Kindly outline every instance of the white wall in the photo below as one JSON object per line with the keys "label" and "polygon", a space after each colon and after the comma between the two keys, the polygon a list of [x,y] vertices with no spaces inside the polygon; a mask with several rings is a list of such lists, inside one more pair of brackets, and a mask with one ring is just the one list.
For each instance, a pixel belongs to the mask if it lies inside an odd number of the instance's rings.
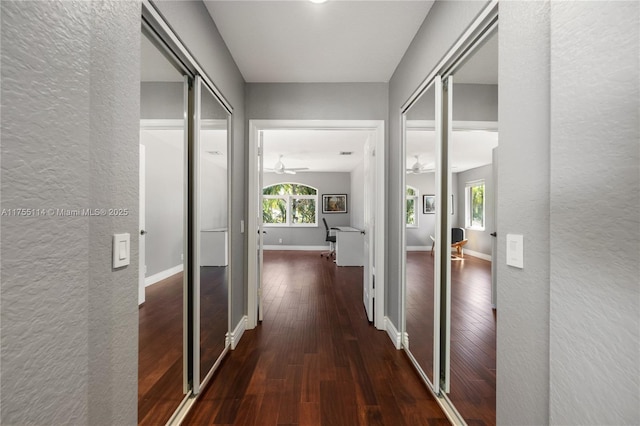
{"label": "white wall", "polygon": [[227,170],[217,165],[208,158],[208,154],[204,154],[201,166],[201,210],[201,230],[205,230],[217,228],[227,228],[228,224],[227,182]]}
{"label": "white wall", "polygon": [[[350,173],[344,172],[306,172],[293,175],[281,175],[274,173],[264,173],[263,183],[265,187],[277,183],[298,183],[311,186],[318,189],[318,227],[275,227],[265,226],[264,245],[301,246],[318,246],[329,245],[325,242],[326,234],[322,218],[326,219],[329,227],[338,226],[348,226],[351,222],[351,184]],[[322,213],[322,194],[347,194],[347,213]],[[282,243],[278,242],[282,238]]]}
{"label": "white wall", "polygon": [[[2,127],[1,200],[3,208],[73,209],[78,208],[127,208],[130,215],[115,217],[63,217],[50,214],[39,217],[2,217],[0,251],[2,259],[0,294],[2,316],[0,348],[0,389],[1,423],[6,425],[53,424],[131,425],[137,423],[138,267],[137,239],[138,231],[139,82],[140,64],[140,42],[140,2],[106,1],[100,2],[71,1],[59,2],[1,2],[1,67]],[[131,236],[131,265],[116,270],[112,269],[112,234],[127,231]]]}

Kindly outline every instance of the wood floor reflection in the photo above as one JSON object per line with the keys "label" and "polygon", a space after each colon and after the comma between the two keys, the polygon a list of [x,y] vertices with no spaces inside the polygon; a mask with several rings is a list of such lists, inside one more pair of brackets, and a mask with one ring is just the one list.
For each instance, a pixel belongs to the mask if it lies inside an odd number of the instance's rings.
{"label": "wood floor reflection", "polygon": [[[146,288],[145,302],[139,311],[138,425],[162,425],[166,423],[184,398],[183,383],[183,274],[179,273]],[[225,337],[228,327],[228,304],[227,267],[201,267],[201,378],[205,376],[224,349]]]}
{"label": "wood floor reflection", "polygon": [[[451,390],[449,397],[468,424],[493,425],[496,421],[496,393],[496,317],[491,305],[491,262],[466,255],[464,261],[452,261],[451,330]],[[433,358],[433,258],[429,252],[407,252],[407,331],[409,335],[409,348],[430,378]]]}
{"label": "wood floor reflection", "polygon": [[264,322],[255,329],[246,331],[238,347],[228,355],[185,421],[183,425],[253,425],[260,426],[283,425],[378,425],[401,426],[449,424],[436,402],[416,374],[404,352],[395,350],[386,332],[375,329],[366,319],[362,299],[362,267],[337,267],[331,260],[321,259],[319,252],[269,251],[265,253],[264,282]]}
{"label": "wood floor reflection", "polygon": [[143,425],[158,425],[165,424],[183,399],[183,299],[183,274],[179,273],[146,288],[145,303],[139,308],[139,357],[138,380],[138,424]]}

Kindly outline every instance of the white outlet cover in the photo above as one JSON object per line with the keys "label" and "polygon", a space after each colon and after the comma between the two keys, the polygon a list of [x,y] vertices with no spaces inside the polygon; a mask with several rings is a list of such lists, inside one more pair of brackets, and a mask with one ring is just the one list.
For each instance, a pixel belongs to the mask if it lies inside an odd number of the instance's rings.
{"label": "white outlet cover", "polygon": [[121,234],[113,234],[113,268],[120,268],[126,266],[130,264],[130,233],[123,233]]}

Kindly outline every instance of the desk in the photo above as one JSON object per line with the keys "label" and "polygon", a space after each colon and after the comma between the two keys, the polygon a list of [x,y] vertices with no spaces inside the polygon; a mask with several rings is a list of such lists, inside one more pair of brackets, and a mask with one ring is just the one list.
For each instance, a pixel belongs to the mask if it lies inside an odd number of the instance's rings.
{"label": "desk", "polygon": [[201,266],[228,266],[228,233],[227,228],[216,228],[216,229],[201,230],[200,252]]}
{"label": "desk", "polygon": [[342,226],[330,228],[336,231],[336,266],[364,266],[364,235],[362,230],[347,226]]}

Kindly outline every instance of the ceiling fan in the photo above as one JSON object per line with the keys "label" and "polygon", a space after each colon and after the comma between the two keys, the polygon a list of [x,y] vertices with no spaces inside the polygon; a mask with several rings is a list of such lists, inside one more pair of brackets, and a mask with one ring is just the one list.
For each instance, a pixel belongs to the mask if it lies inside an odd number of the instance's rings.
{"label": "ceiling fan", "polygon": [[278,160],[275,164],[273,168],[274,169],[266,169],[267,171],[271,171],[276,173],[277,174],[296,174],[297,170],[298,171],[310,170],[307,168],[286,168],[282,160],[283,155],[280,155]]}
{"label": "ceiling fan", "polygon": [[420,163],[419,159],[419,155],[415,155],[414,157],[416,161],[412,166],[411,168],[407,169],[406,170],[407,174],[419,174],[423,173],[432,172],[434,171],[434,168],[427,165]]}

